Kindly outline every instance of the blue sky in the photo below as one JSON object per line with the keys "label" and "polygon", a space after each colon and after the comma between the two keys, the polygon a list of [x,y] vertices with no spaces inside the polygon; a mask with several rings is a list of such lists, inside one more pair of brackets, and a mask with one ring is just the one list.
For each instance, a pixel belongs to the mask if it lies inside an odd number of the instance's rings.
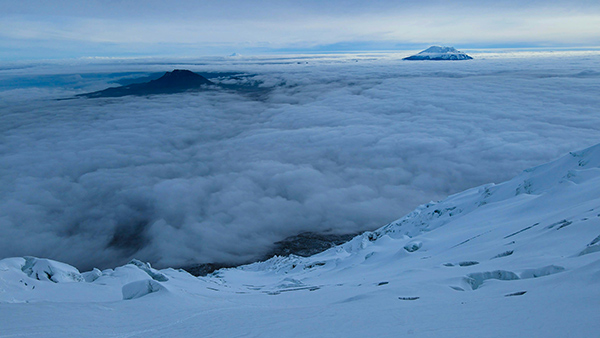
{"label": "blue sky", "polygon": [[600,2],[587,0],[571,1],[418,1],[248,1],[230,0],[222,1],[90,0],[86,1],[64,0],[47,1],[35,0],[0,0],[0,59],[8,60],[81,57],[90,56],[179,56],[218,55],[234,53],[257,54],[276,52],[308,52],[313,51],[418,49],[433,44],[454,45],[459,48],[503,47],[595,47],[600,45]]}

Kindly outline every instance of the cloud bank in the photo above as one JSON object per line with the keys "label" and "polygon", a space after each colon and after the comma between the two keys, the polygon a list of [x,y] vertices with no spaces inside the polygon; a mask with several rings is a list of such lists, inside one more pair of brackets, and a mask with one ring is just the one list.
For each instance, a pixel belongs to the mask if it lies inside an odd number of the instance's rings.
{"label": "cloud bank", "polygon": [[378,1],[278,1],[264,0],[251,2],[236,0],[213,2],[186,1],[168,2],[151,0],[115,1],[6,1],[0,3],[0,47],[0,59],[19,59],[62,58],[86,56],[177,55],[221,55],[236,52],[247,53],[263,53],[280,49],[302,51],[318,48],[322,50],[366,50],[396,50],[400,46],[415,46],[424,47],[429,44],[446,43],[465,46],[526,46],[530,47],[559,46],[581,47],[598,46],[600,42],[600,3],[588,0],[566,1],[439,1],[415,2],[382,0]]}
{"label": "cloud bank", "polygon": [[[19,88],[2,87],[0,109],[0,257],[30,255],[49,257],[84,268],[115,266],[135,257],[162,267],[208,262],[243,262],[262,256],[274,242],[303,231],[346,233],[376,228],[400,217],[420,204],[478,185],[509,179],[523,169],[555,158],[568,151],[596,144],[600,138],[598,54],[584,57],[494,58],[452,63],[403,63],[397,56],[327,57],[206,61],[184,65],[196,71],[230,71],[244,76],[214,78],[224,83],[253,84],[262,90],[252,95],[223,91],[109,99],[85,99],[58,101],[50,99],[96,89],[116,75],[95,77],[87,72],[99,66],[84,66],[75,74],[59,75],[65,85],[60,88],[36,85],[34,80],[47,81],[33,69],[2,71],[0,84],[29,76],[34,79]],[[171,70],[178,65],[106,63],[103,68],[115,72],[127,69]]]}

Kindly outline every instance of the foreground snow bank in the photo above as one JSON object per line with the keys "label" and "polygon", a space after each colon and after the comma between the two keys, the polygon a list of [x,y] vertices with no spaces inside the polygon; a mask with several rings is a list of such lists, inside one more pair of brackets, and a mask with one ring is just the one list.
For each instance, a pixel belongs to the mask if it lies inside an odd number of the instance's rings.
{"label": "foreground snow bank", "polygon": [[28,277],[34,280],[43,281],[47,281],[56,283],[79,282],[84,282],[85,280],[81,273],[74,267],[67,264],[48,259],[42,259],[34,257],[20,257],[16,258],[9,258],[0,260],[0,271],[18,276],[19,278]]}
{"label": "foreground snow bank", "polygon": [[123,299],[126,300],[134,299],[142,297],[151,293],[155,293],[161,291],[166,291],[165,287],[159,283],[153,280],[141,280],[124,285],[122,288]]}
{"label": "foreground snow bank", "polygon": [[25,263],[20,269],[30,277],[44,281],[51,281],[56,283],[69,282],[83,282],[84,278],[76,268],[67,264],[47,259],[41,259],[33,257],[25,257]]}

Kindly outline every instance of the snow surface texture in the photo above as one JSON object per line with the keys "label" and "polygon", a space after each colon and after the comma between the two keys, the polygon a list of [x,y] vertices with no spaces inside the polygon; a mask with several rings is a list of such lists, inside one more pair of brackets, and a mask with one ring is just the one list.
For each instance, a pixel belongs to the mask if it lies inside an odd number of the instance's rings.
{"label": "snow surface texture", "polygon": [[[480,55],[470,62],[403,62],[404,53],[337,56],[179,60],[119,60],[73,61],[69,64],[2,65],[0,76],[0,257],[31,256],[51,258],[86,270],[123,265],[136,258],[160,268],[206,262],[246,263],[268,252],[273,243],[305,231],[347,233],[376,229],[423,204],[484,183],[506,181],[526,168],[553,160],[573,149],[586,148],[600,140],[600,54],[513,54],[508,57]],[[121,81],[182,68],[208,75],[214,83],[244,86],[256,92],[221,90],[200,93],[102,99],[54,100],[101,89]]]}
{"label": "snow surface texture", "polygon": [[[442,201],[425,204],[402,218],[378,229],[356,237],[347,243],[310,257],[279,257],[233,269],[220,270],[209,276],[196,278],[181,270],[167,269],[158,271],[139,261],[114,269],[92,272],[97,278],[83,281],[76,269],[54,261],[31,258],[8,258],[0,261],[0,337],[30,336],[43,337],[83,336],[90,337],[300,337],[395,337],[407,335],[422,337],[505,337],[515,336],[540,337],[593,337],[600,329],[600,252],[588,250],[600,243],[600,144],[585,150],[571,153],[553,162],[530,169],[502,184],[489,184],[450,196]],[[55,275],[72,277],[52,280]]]}
{"label": "snow surface texture", "polygon": [[456,48],[451,47],[431,46],[425,50],[415,55],[408,57],[404,58],[404,60],[448,60],[446,61],[455,60],[469,60],[474,59],[466,54],[455,49]]}

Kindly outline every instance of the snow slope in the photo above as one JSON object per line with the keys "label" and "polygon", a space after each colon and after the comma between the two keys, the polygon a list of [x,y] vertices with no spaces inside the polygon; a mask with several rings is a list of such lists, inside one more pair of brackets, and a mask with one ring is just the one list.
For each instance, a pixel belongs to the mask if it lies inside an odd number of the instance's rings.
{"label": "snow slope", "polygon": [[461,52],[452,47],[432,46],[414,55],[404,58],[404,60],[466,60],[473,59],[472,57],[463,52]]}
{"label": "snow slope", "polygon": [[310,257],[279,257],[233,269],[225,269],[203,278],[196,278],[178,269],[155,270],[150,265],[138,261],[113,269],[80,273],[75,268],[57,262],[29,257],[0,260],[0,337],[58,337],[79,335],[89,337],[214,337],[218,336],[281,337],[397,336],[412,335],[422,337],[503,337],[507,336],[574,337],[597,336],[600,326],[600,144],[582,151],[571,153],[553,162],[527,170],[510,181],[482,186],[421,206],[408,215],[373,232],[367,232],[342,245]]}

